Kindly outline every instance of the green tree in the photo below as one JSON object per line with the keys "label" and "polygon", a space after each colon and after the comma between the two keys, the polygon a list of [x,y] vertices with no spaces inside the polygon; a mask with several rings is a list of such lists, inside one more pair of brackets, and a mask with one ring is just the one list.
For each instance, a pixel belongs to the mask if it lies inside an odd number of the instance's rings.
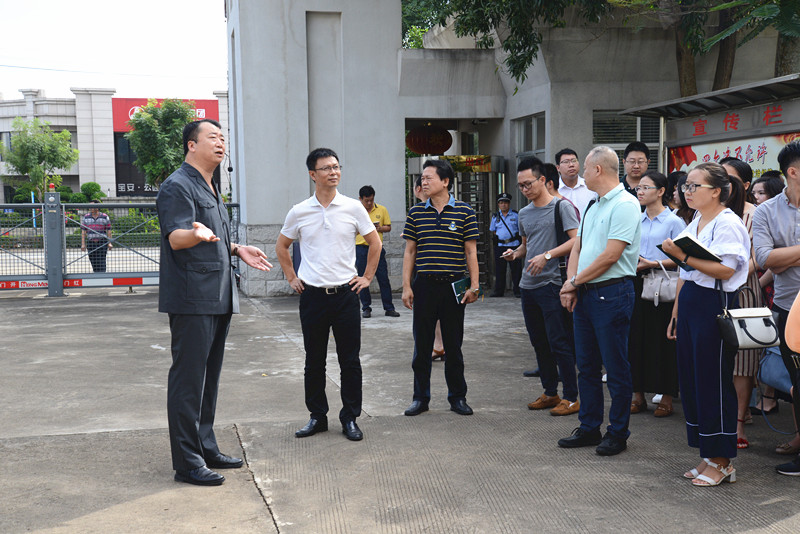
{"label": "green tree", "polygon": [[14,134],[11,138],[11,148],[8,149],[0,143],[0,152],[11,174],[3,179],[12,185],[29,182],[38,200],[42,199],[51,182],[57,187],[61,185],[61,176],[54,171],[70,168],[78,159],[78,150],[72,148],[70,143],[71,135],[67,130],[56,133],[51,130],[48,122],[42,122],[36,117],[29,122],[18,116],[12,123]]}
{"label": "green tree", "polygon": [[[502,63],[517,83],[525,82],[526,72],[537,56],[544,29],[565,27],[565,10],[575,8],[583,21],[597,22],[615,8],[630,21],[635,17],[653,17],[664,27],[674,30],[681,97],[697,94],[695,57],[718,45],[719,51],[713,89],[721,89],[729,86],[734,64],[736,47],[771,25],[779,31],[778,49],[775,73],[779,75],[800,70],[800,0],[661,0],[656,2],[641,0],[476,0],[413,0],[414,9],[409,11],[409,16],[425,12],[423,8],[433,11],[437,22],[444,25],[451,16],[457,36],[474,36],[480,48],[493,48],[499,42],[506,55]],[[713,30],[708,27],[709,15],[718,13],[718,24]],[[737,32],[749,28],[749,33],[737,42]],[[711,31],[716,33],[711,39],[706,33]],[[632,24],[632,31],[641,29]],[[406,22],[404,5],[404,32]]]}
{"label": "green tree", "polygon": [[91,182],[86,182],[81,185],[81,193],[89,200],[99,199],[106,196],[102,191],[101,187],[98,183],[89,181]]}
{"label": "green tree", "polygon": [[161,104],[152,99],[135,114],[128,123],[133,129],[125,135],[137,157],[134,164],[145,174],[148,184],[157,186],[179,167],[184,159],[182,137],[183,127],[194,119],[194,102],[175,99],[165,99]]}

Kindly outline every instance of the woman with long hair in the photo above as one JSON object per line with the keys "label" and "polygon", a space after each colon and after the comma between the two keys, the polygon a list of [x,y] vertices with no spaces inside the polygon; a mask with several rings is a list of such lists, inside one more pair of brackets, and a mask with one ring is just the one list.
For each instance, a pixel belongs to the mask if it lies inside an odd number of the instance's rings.
{"label": "woman with long hair", "polygon": [[[725,158],[720,162],[728,174],[731,181],[731,194],[725,204],[741,218],[747,230],[751,240],[751,258],[748,265],[748,275],[746,284],[753,292],[741,292],[738,303],[740,307],[759,307],[764,305],[757,272],[757,266],[752,249],[752,219],[755,207],[747,193],[753,175],[752,170],[748,164],[736,158]],[[760,349],[747,349],[738,351],[735,362],[733,383],[736,390],[738,403],[737,426],[737,448],[742,449],[749,447],[749,442],[745,433],[745,424],[752,422],[749,405],[762,352]]]}
{"label": "woman with long hair", "polygon": [[687,254],[669,238],[662,243],[663,251],[681,261],[678,295],[673,307],[673,319],[667,331],[667,338],[677,339],[677,354],[680,389],[689,446],[699,449],[702,462],[684,474],[696,487],[716,486],[726,479],[734,483],[736,474],[732,462],[737,453],[736,415],[737,411],[736,392],[733,385],[734,359],[723,346],[716,320],[723,308],[722,297],[729,306],[734,291],[746,281],[751,245],[747,231],[740,218],[724,205],[730,193],[730,180],[725,169],[717,163],[703,163],[690,171],[683,189],[688,205],[699,213],[678,237],[689,235],[723,260],[719,263]]}
{"label": "woman with long hair", "polygon": [[688,205],[682,188],[686,181],[688,174],[682,171],[678,171],[670,175],[676,175],[676,186],[675,191],[673,194],[673,203],[677,205],[674,213],[688,225],[694,217],[695,210]]}
{"label": "woman with long hair", "polygon": [[667,177],[657,171],[646,171],[635,189],[640,204],[646,208],[642,216],[642,229],[635,285],[637,297],[631,321],[629,340],[629,355],[634,393],[630,413],[635,414],[646,410],[647,404],[643,392],[653,392],[661,395],[661,399],[654,411],[655,417],[665,417],[673,414],[673,397],[678,395],[678,380],[675,341],[665,338],[664,334],[671,319],[673,303],[663,301],[657,303],[642,298],[643,278],[652,271],[661,276],[663,266],[673,277],[677,277],[676,264],[657,248],[666,238],[675,238],[687,225],[665,205],[668,184]]}

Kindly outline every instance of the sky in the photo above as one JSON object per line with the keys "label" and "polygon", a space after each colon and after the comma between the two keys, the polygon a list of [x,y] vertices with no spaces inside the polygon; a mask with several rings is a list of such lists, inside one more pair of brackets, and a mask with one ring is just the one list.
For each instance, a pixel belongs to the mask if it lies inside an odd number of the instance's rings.
{"label": "sky", "polygon": [[69,87],[117,89],[113,97],[212,99],[214,90],[227,90],[227,45],[224,0],[0,0],[0,92],[5,100],[22,99],[19,89],[43,89],[48,98],[74,98]]}

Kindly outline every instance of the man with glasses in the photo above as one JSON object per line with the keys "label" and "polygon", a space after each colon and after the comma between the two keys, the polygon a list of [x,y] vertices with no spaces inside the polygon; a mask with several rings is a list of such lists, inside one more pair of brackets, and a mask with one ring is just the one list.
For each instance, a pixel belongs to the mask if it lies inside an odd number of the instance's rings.
{"label": "man with glasses", "polygon": [[561,179],[558,191],[560,195],[569,200],[578,208],[580,214],[582,215],[589,203],[597,198],[597,195],[587,187],[584,178],[579,175],[580,167],[578,156],[576,152],[570,148],[565,148],[556,153],[555,160]]}
{"label": "man with glasses", "polygon": [[[570,313],[561,306],[559,292],[563,283],[559,262],[570,253],[577,234],[578,222],[574,207],[567,201],[557,199],[550,194],[545,186],[544,165],[538,158],[524,158],[518,165],[518,186],[523,195],[531,202],[519,212],[520,229],[522,244],[514,250],[508,248],[503,257],[508,261],[519,261],[525,257],[526,269],[520,284],[522,309],[526,328],[539,365],[543,394],[527,406],[532,410],[551,409],[550,414],[558,417],[579,412],[578,392],[575,365],[574,337]],[[563,399],[558,396],[559,373],[563,384]]]}
{"label": "man with glasses", "polygon": [[[337,191],[342,169],[335,151],[318,147],[307,156],[306,163],[310,178],[315,184],[315,194],[293,207],[287,215],[276,245],[276,253],[287,282],[300,296],[299,311],[306,355],[304,381],[306,406],[310,413],[310,421],[295,433],[298,439],[328,430],[328,401],[325,393],[327,348],[330,331],[333,330],[341,376],[341,394],[342,406],[339,416],[343,432],[348,440],[359,441],[364,436],[355,421],[361,413],[362,397],[362,372],[359,358],[361,335],[358,292],[368,289],[375,274],[382,247],[376,228],[361,202],[343,195]],[[360,232],[369,247],[367,261],[363,276],[359,276],[355,266],[355,238]],[[289,251],[294,240],[299,240],[302,260],[296,273]]]}
{"label": "man with glasses", "polygon": [[[633,388],[627,349],[635,295],[633,279],[638,264],[641,233],[641,214],[638,201],[625,193],[618,177],[619,158],[611,148],[602,146],[592,149],[585,160],[584,171],[587,186],[599,195],[599,200],[586,209],[578,231],[578,239],[572,249],[568,265],[568,278],[561,290],[561,302],[573,315],[580,398],[579,426],[571,436],[558,441],[559,447],[570,448],[597,445],[596,454],[609,456],[618,454],[626,449]],[[604,421],[602,367],[606,368],[611,404],[608,415],[609,423],[606,434],[602,436],[600,427]]]}
{"label": "man with glasses", "polygon": [[[648,170],[650,154],[649,149],[646,144],[639,141],[635,141],[627,145],[624,152],[623,159],[625,174],[621,181],[626,191],[638,199],[636,189],[644,173]],[[644,206],[641,206],[641,211],[644,211]]]}

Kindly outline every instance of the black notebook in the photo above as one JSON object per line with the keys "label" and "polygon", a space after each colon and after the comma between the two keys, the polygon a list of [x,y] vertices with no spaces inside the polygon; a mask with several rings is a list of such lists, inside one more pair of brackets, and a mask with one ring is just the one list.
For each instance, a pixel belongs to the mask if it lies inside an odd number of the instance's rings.
{"label": "black notebook", "polygon": [[[685,235],[678,238],[673,241],[686,254],[700,259],[713,261],[721,263],[722,259],[707,248],[695,238],[689,235]],[[673,256],[665,252],[660,244],[656,246],[678,265],[686,271],[691,271],[695,269],[689,266],[680,259]]]}

